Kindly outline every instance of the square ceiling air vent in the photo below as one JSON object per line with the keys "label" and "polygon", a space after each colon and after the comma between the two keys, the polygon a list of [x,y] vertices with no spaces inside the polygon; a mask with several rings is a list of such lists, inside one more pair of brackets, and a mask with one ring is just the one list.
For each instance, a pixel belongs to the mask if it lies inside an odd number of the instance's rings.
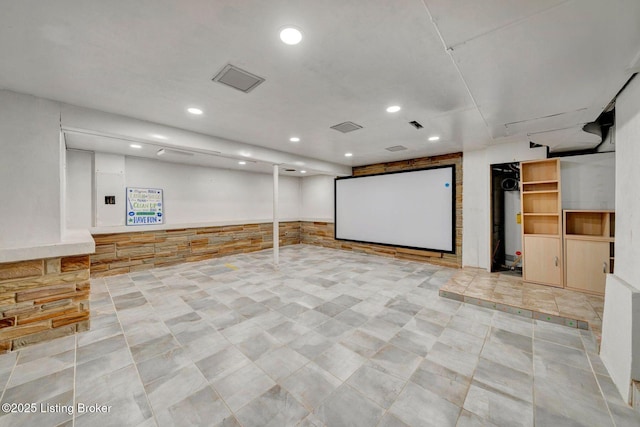
{"label": "square ceiling air vent", "polygon": [[395,146],[384,148],[388,151],[393,152],[407,150],[407,147],[401,145],[397,145]]}
{"label": "square ceiling air vent", "polygon": [[362,129],[362,126],[361,126],[349,121],[350,122],[344,122],[330,127],[332,129],[345,133],[351,132],[360,129]]}
{"label": "square ceiling air vent", "polygon": [[232,65],[228,64],[211,80],[221,83],[243,92],[248,93],[260,84],[265,81],[265,79],[248,72]]}

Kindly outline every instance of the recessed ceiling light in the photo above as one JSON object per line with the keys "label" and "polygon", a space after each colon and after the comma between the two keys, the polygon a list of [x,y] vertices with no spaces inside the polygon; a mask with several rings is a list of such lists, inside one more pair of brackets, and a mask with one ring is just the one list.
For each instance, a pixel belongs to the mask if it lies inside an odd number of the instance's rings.
{"label": "recessed ceiling light", "polygon": [[246,165],[246,161],[239,161],[238,164],[241,165]]}
{"label": "recessed ceiling light", "polygon": [[438,136],[432,136],[427,139],[430,141],[437,141],[441,138]]}
{"label": "recessed ceiling light", "polygon": [[150,136],[156,139],[163,140],[167,140],[168,138],[166,136],[158,134],[151,134]]}
{"label": "recessed ceiling light", "polygon": [[300,173],[302,174],[306,174],[306,170],[301,170]]}
{"label": "recessed ceiling light", "polygon": [[130,144],[130,147],[136,149],[141,149],[142,147],[141,145],[137,144]]}
{"label": "recessed ceiling light", "polygon": [[345,153],[345,157],[351,157],[354,155],[351,153]]}
{"label": "recessed ceiling light", "polygon": [[396,105],[394,106],[390,106],[385,110],[390,113],[394,113],[400,111],[401,109],[401,107]]}
{"label": "recessed ceiling light", "polygon": [[292,137],[288,140],[290,140],[290,142],[299,142],[300,140],[300,138],[298,137]]}
{"label": "recessed ceiling light", "polygon": [[191,114],[196,115],[202,115],[203,113],[203,111],[201,109],[193,107],[191,107],[186,110]]}
{"label": "recessed ceiling light", "polygon": [[285,27],[280,32],[280,38],[283,43],[290,45],[294,45],[299,44],[302,38],[302,34],[300,30],[294,27]]}

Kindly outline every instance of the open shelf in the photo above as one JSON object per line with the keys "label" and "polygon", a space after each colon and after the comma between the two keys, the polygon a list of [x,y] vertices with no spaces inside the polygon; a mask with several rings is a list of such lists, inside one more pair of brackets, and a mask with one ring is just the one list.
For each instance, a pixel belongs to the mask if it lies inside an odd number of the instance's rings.
{"label": "open shelf", "polygon": [[548,235],[553,235],[559,238],[560,226],[559,216],[556,214],[529,214],[524,216],[523,230],[525,235],[533,234]]}
{"label": "open shelf", "polygon": [[529,162],[523,162],[521,170],[521,179],[523,183],[545,183],[559,180],[559,174],[558,159],[548,159],[546,160],[541,160]]}
{"label": "open shelf", "polygon": [[615,214],[610,211],[587,211],[565,210],[565,236],[580,236],[599,237],[609,239],[614,237],[615,221],[612,226],[611,218],[615,218]]}

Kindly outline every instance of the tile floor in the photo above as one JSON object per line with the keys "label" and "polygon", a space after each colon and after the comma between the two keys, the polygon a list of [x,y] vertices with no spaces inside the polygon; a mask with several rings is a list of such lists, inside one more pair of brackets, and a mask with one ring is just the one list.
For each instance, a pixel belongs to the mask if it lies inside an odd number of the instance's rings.
{"label": "tile floor", "polygon": [[517,276],[508,272],[502,273],[490,273],[483,269],[465,268],[457,271],[445,285],[440,289],[440,295],[479,305],[487,306],[487,302],[499,306],[495,308],[514,313],[510,308],[516,308],[523,309],[528,317],[537,318],[547,318],[551,321],[575,327],[580,326],[592,330],[598,340],[601,338],[602,318],[604,307],[604,296],[591,295],[566,289],[523,282],[521,276]]}
{"label": "tile floor", "polygon": [[[428,264],[300,245],[282,248],[280,271],[272,270],[270,250],[108,278],[92,280],[92,331],[0,356],[0,384],[3,389],[2,404],[35,404],[32,413],[0,413],[0,426],[312,426],[640,426],[640,415],[623,404],[600,360],[590,332],[523,318],[438,297],[438,289],[458,271]],[[70,414],[69,407],[84,409]]]}

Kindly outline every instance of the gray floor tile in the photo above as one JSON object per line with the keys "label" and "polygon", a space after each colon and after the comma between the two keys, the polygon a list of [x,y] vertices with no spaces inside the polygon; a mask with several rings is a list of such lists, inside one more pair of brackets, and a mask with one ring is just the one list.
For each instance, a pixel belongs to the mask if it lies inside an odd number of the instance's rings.
{"label": "gray floor tile", "polygon": [[170,374],[164,376],[157,380],[146,385],[145,387],[150,402],[155,411],[159,411],[178,402],[203,388],[208,386],[207,380],[194,364],[190,364]]}
{"label": "gray floor tile", "polygon": [[292,349],[295,350],[308,359],[313,360],[334,344],[333,341],[322,335],[311,330],[310,332],[291,342],[287,345]]}
{"label": "gray floor tile", "polygon": [[[126,426],[153,427],[157,425],[232,427],[297,425],[308,427],[352,425],[403,426],[449,425],[470,426],[532,425],[535,416],[536,425],[640,426],[636,413],[624,404],[597,354],[591,332],[540,322],[438,297],[438,290],[456,270],[433,265],[303,245],[282,247],[280,270],[272,270],[270,250],[92,280],[92,330],[0,356],[0,388],[10,381],[3,400],[68,402],[75,392],[76,402],[110,404],[115,410],[106,414],[76,414],[75,420],[65,415],[22,417],[15,414],[0,415],[0,425],[75,426]],[[224,266],[231,262],[238,270]]]}
{"label": "gray floor tile", "polygon": [[238,350],[231,346],[219,351],[214,354],[195,363],[207,380],[212,381],[212,382],[229,374],[245,365],[249,364],[251,361]]}
{"label": "gray floor tile", "polygon": [[192,363],[191,359],[187,356],[182,348],[177,348],[167,352],[146,360],[137,364],[137,368],[144,385],[148,384],[161,378],[172,375],[176,371]]}
{"label": "gray floor tile", "polygon": [[426,358],[447,368],[468,377],[472,377],[478,362],[478,356],[473,354],[464,352],[460,350],[439,342],[436,342],[427,355]]}
{"label": "gray floor tile", "polygon": [[513,426],[533,426],[534,419],[533,408],[531,404],[515,398],[472,384],[467,394],[463,407],[468,411],[496,425]]}
{"label": "gray floor tile", "polygon": [[356,330],[342,337],[340,343],[344,346],[365,358],[369,358],[379,351],[386,343],[385,341],[370,335],[360,330]]}
{"label": "gray floor tile", "polygon": [[236,345],[239,350],[252,361],[255,361],[265,353],[282,345],[281,343],[269,334],[265,332],[261,332]]}
{"label": "gray floor tile", "polygon": [[547,341],[534,339],[534,356],[538,356],[545,359],[555,361],[560,361],[566,364],[580,368],[591,372],[591,367],[585,352],[577,349],[556,344]]}
{"label": "gray floor tile", "polygon": [[429,360],[424,360],[411,377],[410,381],[454,404],[461,407],[463,405],[471,381],[470,377],[464,376],[458,373]]}
{"label": "gray floor tile", "polygon": [[230,412],[211,387],[206,387],[169,407],[156,413],[159,427],[182,426],[194,426],[215,425],[232,416]]}
{"label": "gray floor tile", "polygon": [[163,336],[146,342],[142,344],[136,345],[131,347],[131,352],[135,361],[140,362],[179,347],[180,343],[170,333]]}
{"label": "gray floor tile", "polygon": [[254,364],[250,364],[244,366],[228,375],[213,382],[213,386],[232,411],[236,411],[252,400],[260,396],[276,384],[273,380]]}
{"label": "gray floor tile", "polygon": [[386,413],[380,421],[377,427],[409,427],[409,425],[404,422],[391,413]]}
{"label": "gray floor tile", "polygon": [[461,408],[431,392],[409,382],[390,409],[389,412],[410,426],[414,427],[427,426],[442,427],[451,426],[455,426],[460,412]]}
{"label": "gray floor tile", "polygon": [[474,375],[473,381],[481,383],[488,388],[499,391],[507,395],[512,396],[524,401],[531,403],[533,402],[533,376],[528,374],[488,360],[481,357]]}
{"label": "gray floor tile", "polygon": [[287,347],[280,347],[266,353],[255,362],[262,369],[273,379],[278,381],[288,376],[309,362],[309,360],[295,351]]}
{"label": "gray floor tile", "polygon": [[411,376],[423,359],[415,354],[389,344],[381,348],[370,360],[386,372],[406,380]]}
{"label": "gray floor tile", "polygon": [[323,421],[327,426],[346,426],[361,427],[375,426],[384,414],[384,410],[366,398],[356,390],[347,385],[343,385],[332,393],[322,405],[316,409],[315,413],[319,419]]}
{"label": "gray floor tile", "polygon": [[359,391],[365,396],[376,403],[383,408],[388,409],[402,390],[407,381],[388,374],[373,364],[368,364],[363,366],[352,375],[346,383]]}
{"label": "gray floor tile", "polygon": [[309,363],[289,376],[281,380],[281,385],[295,397],[308,411],[312,411],[316,408],[336,389],[343,383],[315,363]]}
{"label": "gray floor tile", "polygon": [[70,367],[61,371],[23,383],[14,387],[7,387],[2,398],[2,403],[21,403],[41,402],[53,397],[64,393],[74,388],[74,368]]}
{"label": "gray floor tile", "polygon": [[427,334],[417,333],[406,329],[402,329],[388,342],[398,347],[411,352],[422,357],[424,357],[435,343],[437,338]]}
{"label": "gray floor tile", "polygon": [[345,381],[358,369],[363,365],[366,359],[340,344],[335,344],[315,359],[315,363],[341,380]]}
{"label": "gray floor tile", "polygon": [[248,404],[236,413],[238,421],[245,427],[284,427],[295,426],[310,413],[286,391],[277,384],[261,396]]}

